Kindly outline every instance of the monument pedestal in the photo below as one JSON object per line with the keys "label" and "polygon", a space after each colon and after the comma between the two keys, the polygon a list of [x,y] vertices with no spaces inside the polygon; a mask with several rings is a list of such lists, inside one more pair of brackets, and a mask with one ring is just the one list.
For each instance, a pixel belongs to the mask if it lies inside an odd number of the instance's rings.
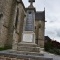
{"label": "monument pedestal", "polygon": [[23,30],[22,37],[22,41],[19,43],[18,44],[17,50],[19,51],[30,52],[40,52],[40,47],[37,46],[37,44],[35,44],[35,8],[33,6],[33,2],[35,2],[35,0],[29,0],[30,4],[30,5],[26,11],[26,18],[25,23],[23,27],[24,29]]}
{"label": "monument pedestal", "polygon": [[18,49],[18,51],[31,52],[40,52],[40,47],[37,46],[37,44],[35,44],[35,38],[34,34],[35,36],[34,32],[28,31],[30,32],[26,31],[24,32],[23,33],[22,42],[18,43],[17,51]]}
{"label": "monument pedestal", "polygon": [[24,31],[22,35],[23,37],[22,38],[22,42],[29,43],[34,43],[35,45],[35,33],[32,31]]}

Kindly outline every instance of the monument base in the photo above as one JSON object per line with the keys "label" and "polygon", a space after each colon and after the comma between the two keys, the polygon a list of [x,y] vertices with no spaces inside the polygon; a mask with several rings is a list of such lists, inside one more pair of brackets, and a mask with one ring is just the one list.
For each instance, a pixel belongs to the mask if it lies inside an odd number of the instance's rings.
{"label": "monument base", "polygon": [[40,52],[40,47],[37,46],[37,44],[31,43],[20,42],[18,45],[17,50],[19,51],[30,52]]}
{"label": "monument base", "polygon": [[8,50],[4,50],[6,51],[0,51],[0,60],[53,60],[53,58],[49,56],[47,57],[43,55],[45,54],[35,53],[28,53],[16,51],[10,50],[12,51]]}
{"label": "monument base", "polygon": [[35,43],[35,33],[32,31],[24,31],[22,34],[22,42],[31,43]]}

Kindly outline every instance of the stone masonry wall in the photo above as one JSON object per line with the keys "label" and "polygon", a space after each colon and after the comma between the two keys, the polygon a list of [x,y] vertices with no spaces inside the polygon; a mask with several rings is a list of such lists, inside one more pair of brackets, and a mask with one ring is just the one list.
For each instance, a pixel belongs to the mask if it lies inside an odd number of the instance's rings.
{"label": "stone masonry wall", "polygon": [[[2,22],[3,16],[0,15],[0,47],[4,46],[2,45],[3,41],[1,39],[1,29],[3,25],[3,21],[4,22],[3,20]],[[0,14],[4,15],[3,14],[3,10],[4,0],[0,0]],[[2,3],[3,3],[3,4],[2,5]]]}
{"label": "stone masonry wall", "polygon": [[[4,0],[0,0],[0,13],[4,12],[3,11]],[[2,3],[3,3],[3,4],[2,5]]]}
{"label": "stone masonry wall", "polygon": [[[1,20],[0,23],[1,24],[0,27],[0,47],[8,46],[12,46],[13,38],[14,24],[15,19],[16,21],[15,17],[16,18],[15,14],[16,10],[16,6],[18,6],[19,10],[18,23],[16,33],[20,34],[19,35],[18,41],[21,41],[22,37],[23,26],[24,18],[25,11],[23,5],[20,3],[17,4],[17,0],[0,0],[0,11],[3,15],[2,19],[1,17],[0,20]],[[15,40],[16,40],[16,39],[15,38]]]}
{"label": "stone masonry wall", "polygon": [[[44,21],[37,21],[35,23],[36,24],[36,27],[35,28],[36,39],[37,39],[36,41],[41,48],[44,47],[44,28],[45,28],[45,22]],[[37,40],[38,40],[38,41]]]}
{"label": "stone masonry wall", "polygon": [[24,18],[25,11],[22,5],[22,4],[19,3],[16,7],[15,15],[14,20],[14,25],[16,20],[16,15],[17,7],[19,9],[19,13],[17,18],[18,18],[17,24],[18,22],[17,27],[18,28],[14,29],[13,38],[13,49],[15,49],[16,51],[17,47],[17,43],[21,42],[22,34],[23,30],[23,26]]}
{"label": "stone masonry wall", "polygon": [[0,56],[0,60],[24,60],[24,59],[12,58],[8,57]]}
{"label": "stone masonry wall", "polygon": [[46,22],[42,21],[40,22],[41,26],[39,29],[39,33],[38,37],[39,35],[38,40],[39,38],[38,43],[40,46],[40,47],[44,48],[44,38],[45,30],[44,32],[45,28],[45,23]]}
{"label": "stone masonry wall", "polygon": [[[4,3],[2,3],[3,4],[3,17],[2,17],[2,21],[3,23],[2,23],[2,27],[1,27],[1,36],[0,36],[0,41],[2,41],[2,42],[0,42],[1,45],[0,47],[4,47],[4,45],[6,45],[10,43],[8,42],[9,41],[8,36],[12,36],[8,34],[10,32],[11,34],[10,29],[12,27],[11,25],[13,24],[11,22],[12,22],[12,14],[11,14],[12,12],[11,10],[12,10],[12,5],[15,0],[4,0]],[[14,8],[14,7],[13,7]],[[10,21],[11,21],[11,22]],[[10,25],[10,26],[9,25]],[[10,26],[11,26],[11,27]],[[11,37],[10,37],[11,38]],[[11,40],[10,41],[11,41]],[[11,42],[10,42],[11,43]]]}
{"label": "stone masonry wall", "polygon": [[16,0],[13,0],[12,2],[11,9],[10,14],[11,12],[10,17],[9,23],[8,27],[9,25],[8,32],[8,38],[6,43],[9,43],[6,45],[11,46],[12,46],[13,38],[13,34],[14,28],[13,24],[14,20],[14,16],[16,4]]}

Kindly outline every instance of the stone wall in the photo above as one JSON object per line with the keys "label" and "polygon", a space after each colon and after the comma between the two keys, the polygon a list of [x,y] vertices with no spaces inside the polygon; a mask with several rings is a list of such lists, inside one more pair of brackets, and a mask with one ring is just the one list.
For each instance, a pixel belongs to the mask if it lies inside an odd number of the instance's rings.
{"label": "stone wall", "polygon": [[44,47],[44,34],[45,30],[44,32],[45,26],[45,22],[40,20],[41,21],[36,21],[35,24],[36,24],[35,28],[36,40],[38,45],[42,48]]}
{"label": "stone wall", "polygon": [[[2,9],[3,11],[2,24],[1,28],[1,32],[0,36],[1,34],[0,39],[1,43],[0,41],[1,46],[0,47],[8,46],[11,45],[12,41],[12,30],[11,30],[13,26],[12,27],[13,23],[12,25],[13,17],[12,19],[14,8],[15,0],[4,0],[4,2],[0,3],[4,5],[3,6],[2,8],[4,9]],[[1,7],[2,5],[0,5]],[[2,0],[2,1],[3,1],[3,0]]]}
{"label": "stone wall", "polygon": [[5,5],[1,3],[4,3],[4,0],[0,0],[0,47],[4,46],[2,45],[3,41],[1,39],[1,30],[3,23],[2,19],[3,17],[2,15],[1,17],[1,13],[3,16],[3,5]]}
{"label": "stone wall", "polygon": [[40,22],[41,26],[39,29],[39,38],[38,36],[39,41],[37,41],[41,43],[38,43],[43,49],[44,45],[44,40],[45,28],[45,23],[46,22],[42,21]]}
{"label": "stone wall", "polygon": [[[14,14],[16,3],[16,1],[14,0],[13,1],[12,0],[10,4],[12,4],[8,6],[12,7],[10,9],[10,14],[8,19],[10,20],[6,23],[8,23],[8,34],[7,39],[5,45],[7,46],[11,46],[13,41],[13,31],[14,29],[13,24],[14,18]],[[9,0],[9,1],[10,1],[11,0]],[[8,7],[7,8],[8,10]],[[7,15],[7,17],[8,17],[8,16]]]}
{"label": "stone wall", "polygon": [[[4,12],[3,11],[4,0],[0,0],[0,13]],[[3,3],[3,4],[2,5],[2,3]]]}
{"label": "stone wall", "polygon": [[20,24],[19,22],[20,25],[18,31],[19,29],[19,38],[18,42],[21,42],[22,41],[22,37],[23,27],[25,14],[25,10],[22,5],[20,7],[19,5],[20,12],[19,10],[20,14],[20,18],[19,16],[20,20]]}
{"label": "stone wall", "polygon": [[9,55],[8,53],[8,57],[5,53],[4,55],[0,55],[0,60],[53,60],[53,58],[49,57],[40,56],[30,55],[21,55],[17,54],[13,55],[15,54]]}
{"label": "stone wall", "polygon": [[13,38],[13,49],[17,49],[17,43],[21,42],[22,38],[23,27],[24,19],[25,11],[23,6],[20,2],[16,7],[14,19],[14,28],[15,26],[16,17],[17,13],[16,15],[17,7],[19,9],[18,18],[17,16],[18,19],[17,24],[17,28],[14,29]]}
{"label": "stone wall", "polygon": [[19,13],[18,20],[17,24],[18,22],[17,26],[16,33],[18,33],[18,37],[19,35],[18,40],[19,41],[21,41],[22,37],[21,39],[22,35],[23,28],[24,18],[25,11],[24,8],[23,3],[18,3],[17,5],[17,0],[0,0],[0,11],[3,15],[4,16],[0,18],[1,22],[0,20],[0,47],[8,46],[12,46],[12,43],[14,39],[17,40],[15,39],[17,38],[13,38],[14,33],[12,32],[16,31],[14,29],[14,24],[16,23],[14,23],[16,19],[16,15],[15,17],[16,13],[15,14],[16,11],[16,5],[19,9]]}

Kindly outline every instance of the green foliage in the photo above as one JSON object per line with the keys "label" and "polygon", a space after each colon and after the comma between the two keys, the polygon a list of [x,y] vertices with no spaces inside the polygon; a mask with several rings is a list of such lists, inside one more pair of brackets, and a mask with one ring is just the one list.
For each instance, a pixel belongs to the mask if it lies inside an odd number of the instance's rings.
{"label": "green foliage", "polygon": [[55,54],[60,55],[60,49],[55,47],[54,46],[52,42],[48,42],[46,43],[45,44],[45,51]]}
{"label": "green foliage", "polygon": [[45,44],[45,50],[47,51],[53,48],[53,46],[51,42],[49,42]]}

